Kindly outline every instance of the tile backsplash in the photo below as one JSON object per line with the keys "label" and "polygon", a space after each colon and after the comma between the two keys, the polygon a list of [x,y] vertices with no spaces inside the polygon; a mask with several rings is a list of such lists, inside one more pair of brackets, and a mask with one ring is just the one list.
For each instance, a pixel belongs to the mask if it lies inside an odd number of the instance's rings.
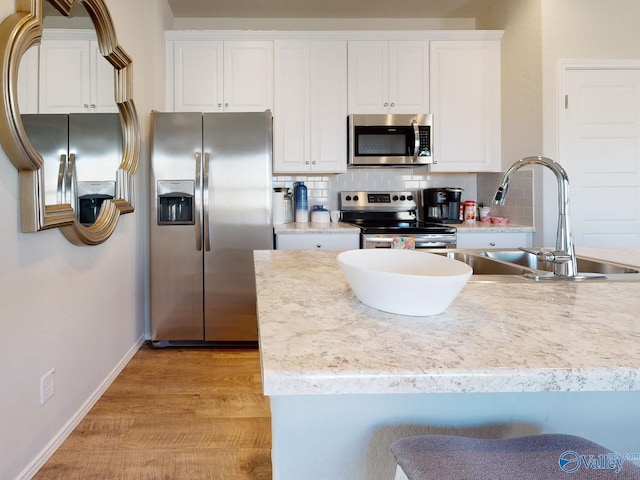
{"label": "tile backsplash", "polygon": [[[470,173],[450,174],[425,172],[423,168],[399,168],[365,168],[351,169],[342,174],[323,176],[306,176],[302,175],[273,177],[273,186],[291,188],[294,182],[302,181],[307,187],[310,206],[320,204],[331,210],[338,209],[338,193],[342,191],[379,190],[418,190],[437,187],[459,187],[464,189],[462,200],[475,200],[479,203],[490,204],[501,176],[501,173]],[[506,216],[510,218],[510,223],[525,225],[533,225],[533,177],[531,171],[523,170],[512,176],[507,203],[504,207],[491,206],[493,216]]]}
{"label": "tile backsplash", "polygon": [[533,219],[534,215],[533,206],[533,171],[529,170],[521,170],[512,175],[511,174],[507,198],[504,206],[498,206],[491,204],[493,197],[501,179],[503,173],[483,173],[477,175],[477,182],[478,202],[490,206],[492,216],[508,217],[510,223],[521,225],[533,225]]}

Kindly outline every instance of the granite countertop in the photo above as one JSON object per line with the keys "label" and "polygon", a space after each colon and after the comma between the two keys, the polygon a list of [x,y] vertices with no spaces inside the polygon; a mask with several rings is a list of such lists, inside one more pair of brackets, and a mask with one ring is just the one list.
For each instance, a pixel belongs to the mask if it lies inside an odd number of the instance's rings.
{"label": "granite countertop", "polygon": [[466,222],[459,224],[454,224],[458,233],[533,233],[535,230],[534,226],[530,226],[514,224],[499,225],[486,222],[475,221],[477,222]]}
{"label": "granite countertop", "polygon": [[[637,319],[640,303],[640,282],[557,282],[493,283],[469,282],[445,313],[430,317],[411,317],[385,313],[361,304],[354,296],[338,268],[336,251],[256,251],[255,255],[261,359],[265,395],[370,394],[395,393],[579,391],[640,390],[640,323]],[[640,247],[610,249],[578,249],[578,254],[640,266]]]}
{"label": "granite countertop", "polygon": [[346,223],[340,222],[315,223],[311,222],[307,223],[289,223],[274,225],[274,230],[275,234],[351,234],[349,233],[359,234],[360,228],[354,226]]}
{"label": "granite countertop", "polygon": [[[289,223],[274,225],[274,230],[275,234],[338,234],[359,233],[360,229],[350,224],[342,222],[316,223],[308,222],[310,223]],[[447,225],[456,227],[459,233],[527,233],[535,231],[534,227],[514,224],[498,225],[476,221],[475,223],[464,223]]]}

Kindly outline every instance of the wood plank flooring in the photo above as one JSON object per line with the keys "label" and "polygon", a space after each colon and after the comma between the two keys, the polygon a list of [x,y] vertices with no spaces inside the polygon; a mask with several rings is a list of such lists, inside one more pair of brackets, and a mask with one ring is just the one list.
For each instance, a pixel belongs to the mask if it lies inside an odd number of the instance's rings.
{"label": "wood plank flooring", "polygon": [[271,430],[268,398],[262,395],[259,356],[258,350],[190,348],[169,348],[156,350],[145,343],[88,414],[35,476],[36,480],[64,479],[137,480],[182,480],[254,480],[271,479]]}

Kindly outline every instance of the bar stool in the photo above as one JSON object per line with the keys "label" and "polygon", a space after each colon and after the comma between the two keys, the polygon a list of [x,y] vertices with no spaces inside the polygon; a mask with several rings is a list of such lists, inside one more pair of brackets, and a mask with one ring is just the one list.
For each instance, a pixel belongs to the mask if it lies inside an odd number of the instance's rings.
{"label": "bar stool", "polygon": [[626,459],[623,453],[613,452],[598,444],[578,436],[555,434],[541,434],[505,439],[483,439],[443,435],[425,435],[403,438],[395,441],[391,446],[391,451],[398,464],[395,480],[553,480],[557,479],[570,480],[586,479],[593,480],[607,479],[626,480],[640,480],[640,466]]}

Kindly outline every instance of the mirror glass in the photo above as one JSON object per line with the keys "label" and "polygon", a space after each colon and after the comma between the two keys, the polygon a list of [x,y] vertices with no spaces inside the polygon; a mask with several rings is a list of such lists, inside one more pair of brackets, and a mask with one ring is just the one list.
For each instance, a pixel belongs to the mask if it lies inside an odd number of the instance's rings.
{"label": "mirror glass", "polygon": [[0,39],[2,62],[3,116],[0,120],[0,139],[9,157],[20,172],[22,230],[28,232],[57,227],[74,243],[81,245],[94,245],[104,242],[113,232],[120,214],[133,212],[133,179],[139,159],[140,139],[138,119],[131,96],[131,60],[118,44],[109,12],[102,0],[32,0],[30,12],[18,11],[3,21],[0,27]]}

